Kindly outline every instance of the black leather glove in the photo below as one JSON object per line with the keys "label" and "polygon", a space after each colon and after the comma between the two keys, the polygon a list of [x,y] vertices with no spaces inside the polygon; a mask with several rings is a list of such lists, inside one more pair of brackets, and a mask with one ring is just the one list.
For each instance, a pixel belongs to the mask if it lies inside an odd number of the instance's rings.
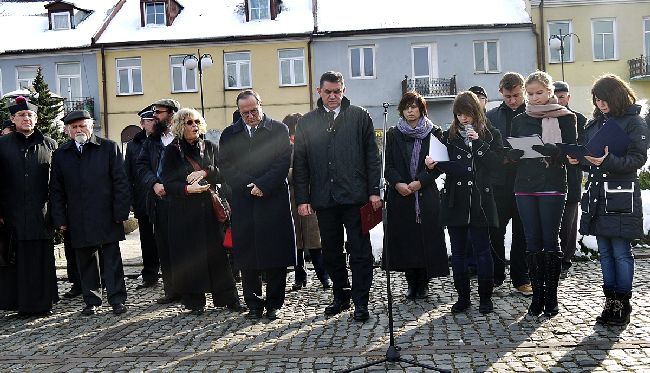
{"label": "black leather glove", "polygon": [[555,157],[559,156],[560,152],[560,150],[555,144],[549,143],[547,143],[542,146],[540,145],[533,145],[532,148],[535,151],[545,156],[550,157]]}
{"label": "black leather glove", "polygon": [[514,162],[519,161],[524,154],[524,151],[519,149],[509,149],[506,154],[507,159],[512,162]]}

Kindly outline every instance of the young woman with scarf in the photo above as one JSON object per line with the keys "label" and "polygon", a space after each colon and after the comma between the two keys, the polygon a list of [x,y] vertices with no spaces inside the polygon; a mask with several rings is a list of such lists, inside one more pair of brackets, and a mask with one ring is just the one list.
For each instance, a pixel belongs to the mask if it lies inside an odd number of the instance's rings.
{"label": "young woman with scarf", "polygon": [[387,248],[389,252],[389,269],[404,271],[408,286],[406,298],[411,300],[428,298],[428,279],[449,275],[447,255],[443,229],[439,222],[440,203],[438,190],[435,181],[441,172],[427,170],[424,163],[433,137],[441,139],[442,133],[440,127],[434,124],[426,117],[427,109],[425,99],[416,92],[406,92],[397,107],[400,117],[398,124],[387,131],[386,138],[386,164],[385,173],[389,186],[387,194],[388,223],[387,228]]}
{"label": "young woman with scarf", "polygon": [[[487,125],[487,119],[477,97],[474,93],[468,91],[459,93],[453,104],[454,119],[450,129],[444,132],[441,141],[446,145],[450,161],[455,163],[455,167],[447,170],[444,188],[442,192],[441,221],[447,227],[451,243],[453,279],[455,288],[458,294],[458,300],[452,307],[452,313],[464,312],[470,305],[470,281],[466,268],[466,254],[467,241],[471,241],[476,259],[478,282],[478,292],[480,300],[479,311],[483,314],[493,312],[493,304],[491,299],[493,288],[493,264],[489,233],[490,227],[496,227],[498,222],[491,181],[493,173],[498,171],[503,160],[501,135],[497,129]],[[434,160],[428,157],[426,161],[427,167],[431,169],[440,168]]]}
{"label": "young woman with scarf", "polygon": [[[555,316],[558,312],[557,289],[561,270],[562,256],[559,243],[559,233],[567,189],[565,160],[555,143],[577,143],[576,116],[564,106],[559,105],[554,93],[551,76],[545,72],[537,71],[528,76],[525,83],[525,88],[528,100],[525,112],[515,117],[512,123],[512,136],[517,137],[539,135],[544,145],[536,145],[532,148],[541,155],[537,158],[521,159],[518,163],[515,185],[515,194],[519,213],[523,224],[527,247],[527,258],[533,293],[531,304],[528,310],[528,315],[537,316],[543,312],[548,316]],[[524,151],[514,149],[508,152],[510,158],[520,158]]]}

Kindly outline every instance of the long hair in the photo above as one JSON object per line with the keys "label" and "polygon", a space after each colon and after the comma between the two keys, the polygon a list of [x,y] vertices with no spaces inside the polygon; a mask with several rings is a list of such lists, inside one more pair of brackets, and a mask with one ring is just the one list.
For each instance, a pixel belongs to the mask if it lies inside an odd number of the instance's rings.
{"label": "long hair", "polygon": [[634,104],[637,99],[635,94],[631,87],[617,75],[611,74],[607,74],[600,77],[595,81],[591,91],[594,108],[593,116],[594,118],[602,115],[596,104],[597,99],[607,102],[611,115],[618,117],[622,117],[629,106]]}
{"label": "long hair", "polygon": [[480,138],[484,138],[487,131],[487,119],[484,111],[481,107],[477,96],[472,92],[468,91],[464,91],[459,93],[453,103],[453,119],[452,124],[449,130],[449,138],[459,138],[458,129],[460,123],[457,118],[457,115],[463,114],[469,116],[473,119],[473,124],[474,129],[478,134]]}
{"label": "long hair", "polygon": [[413,104],[417,105],[420,112],[421,116],[427,116],[427,105],[425,100],[422,95],[414,91],[410,91],[405,93],[404,93],[398,105],[397,109],[400,117],[404,118],[403,112],[410,106]]}
{"label": "long hair", "polygon": [[198,127],[199,133],[201,135],[207,134],[207,125],[204,119],[198,111],[192,108],[182,108],[176,113],[174,115],[172,119],[171,132],[176,138],[180,139],[184,139],[184,132],[185,124],[187,120],[193,117],[198,118],[201,122]]}

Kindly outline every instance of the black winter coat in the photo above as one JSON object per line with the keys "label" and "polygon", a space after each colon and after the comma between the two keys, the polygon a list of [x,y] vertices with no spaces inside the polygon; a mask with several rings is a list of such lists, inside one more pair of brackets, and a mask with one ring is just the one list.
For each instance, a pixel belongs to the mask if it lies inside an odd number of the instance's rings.
{"label": "black winter coat", "polygon": [[[404,135],[395,127],[388,130],[386,137],[386,168],[385,173],[388,184],[387,199],[388,218],[387,235],[387,247],[389,251],[390,269],[404,270],[414,268],[426,268],[429,277],[445,276],[449,274],[448,260],[443,228],[440,224],[440,197],[436,183],[436,179],[440,174],[439,170],[429,171],[423,162],[428,152],[431,136],[442,139],[442,132],[439,126],[435,126],[430,134],[422,140],[421,149],[415,178],[410,177],[410,161],[415,138]],[[416,223],[415,195],[411,194],[405,197],[399,194],[395,188],[396,183],[409,183],[418,179],[423,187],[418,192],[421,223]]]}
{"label": "black winter coat", "polygon": [[368,202],[371,195],[379,195],[381,165],[372,120],[365,109],[350,104],[349,100],[344,96],[340,112],[332,124],[322,103],[322,99],[318,99],[318,107],[301,118],[297,126],[295,141],[295,150],[293,172],[296,204],[310,203],[315,210],[323,209],[340,204],[363,204]]}
{"label": "black winter coat", "polygon": [[131,204],[136,218],[140,219],[147,216],[146,201],[148,192],[141,181],[141,177],[138,172],[136,163],[142,149],[142,145],[147,137],[144,130],[134,136],[134,138],[128,143],[125,158],[125,170],[129,183],[131,194]]}
{"label": "black winter coat", "polygon": [[[610,237],[622,237],[630,240],[643,237],[643,216],[641,195],[637,172],[647,161],[648,129],[643,119],[640,115],[640,106],[634,105],[628,108],[624,116],[615,119],[632,141],[623,157],[610,153],[599,167],[591,165],[584,168],[589,173],[581,203],[582,211],[580,229],[580,234]],[[608,125],[606,116],[599,116],[587,123],[584,143],[589,141],[603,125]]]}
{"label": "black winter coat", "polygon": [[[232,190],[232,217],[233,251],[235,262],[239,268],[260,270],[294,266],[296,262],[295,232],[292,218],[287,178],[291,161],[291,148],[287,126],[265,115],[251,139],[244,123],[241,119],[225,129],[220,137],[218,163],[226,182]],[[250,195],[249,183],[254,183],[263,193],[262,198]]]}
{"label": "black winter coat", "polygon": [[23,134],[16,132],[7,135],[0,138],[0,198],[0,214],[5,220],[5,224],[12,228],[18,240],[33,240],[48,239],[52,237],[52,231],[47,210],[49,177],[52,158],[52,154],[57,146],[56,142],[36,129],[33,134],[26,139]]}
{"label": "black winter coat", "polygon": [[[487,111],[486,115],[491,125],[498,129],[501,136],[502,144],[506,144],[507,138],[512,136],[512,121],[514,117],[524,112],[525,112],[525,104],[521,105],[515,110],[510,109],[503,101],[499,106]],[[514,191],[514,183],[516,175],[516,164],[509,162],[503,162],[500,166],[499,172],[492,172],[493,185],[497,187],[507,188],[511,191]]]}
{"label": "black winter coat", "polygon": [[472,150],[467,146],[462,138],[449,138],[449,131],[444,131],[442,141],[447,147],[450,160],[458,162],[470,172],[466,175],[447,174],[443,191],[441,207],[442,211],[441,219],[444,226],[459,226],[498,227],[497,211],[492,189],[493,173],[500,171],[503,160],[503,147],[500,134],[498,129],[492,127],[487,130],[485,139],[477,139],[472,142]]}
{"label": "black winter coat", "polygon": [[159,197],[154,193],[153,188],[154,184],[162,182],[158,174],[160,170],[160,162],[164,149],[160,136],[152,134],[143,141],[141,150],[136,161],[136,167],[137,175],[140,177],[143,189],[146,191],[145,200],[145,204],[146,210],[151,222],[155,222],[155,213],[156,203]]}
{"label": "black winter coat", "polygon": [[[568,163],[565,164],[567,171],[567,186],[566,203],[576,203],[580,201],[580,199],[582,188],[582,171],[579,165],[572,165]],[[577,138],[579,144],[582,140],[584,138],[585,128],[587,121],[586,117],[580,113],[568,108],[570,110],[576,115],[577,125]]]}
{"label": "black winter coat", "polygon": [[69,141],[54,152],[50,184],[50,203],[54,227],[67,226],[70,235],[71,247],[82,248],[117,242],[125,239],[123,221],[128,219],[130,208],[130,197],[128,181],[124,169],[121,151],[115,142],[92,135],[83,148],[83,155],[79,152],[74,141]]}

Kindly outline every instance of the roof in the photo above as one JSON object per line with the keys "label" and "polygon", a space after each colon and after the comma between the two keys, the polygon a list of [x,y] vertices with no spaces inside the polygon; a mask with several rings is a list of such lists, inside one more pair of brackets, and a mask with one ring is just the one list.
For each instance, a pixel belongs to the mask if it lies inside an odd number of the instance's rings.
{"label": "roof", "polygon": [[92,12],[89,16],[77,25],[75,29],[65,30],[49,30],[48,12],[44,6],[53,2],[51,1],[19,2],[0,1],[0,35],[4,35],[0,44],[0,52],[50,50],[87,47],[91,45],[91,38],[99,29],[118,0],[74,0],[65,2],[73,4],[78,9],[88,10]]}
{"label": "roof", "polygon": [[243,0],[184,0],[178,1],[184,8],[170,26],[153,26],[141,27],[140,6],[140,0],[126,0],[126,2],[96,42],[101,43],[120,43],[152,41],[196,40],[254,36],[275,36],[301,34],[310,34],[313,30],[313,17],[311,5],[312,0],[282,0],[282,12],[278,14],[275,20],[266,20],[246,22],[243,10]]}
{"label": "roof", "polygon": [[330,32],[356,30],[377,30],[384,29],[429,28],[478,25],[507,24],[528,24],[532,21],[526,9],[526,2],[522,0],[461,0],[445,1],[423,0],[396,1],[392,0],[320,0],[318,3],[317,20],[319,32]]}
{"label": "roof", "polygon": [[[604,5],[616,5],[625,4],[646,3],[650,2],[650,0],[544,0],[544,7],[557,7],[576,6],[587,5],[585,6]],[[531,0],[531,6],[537,8],[540,4],[540,0]]]}

